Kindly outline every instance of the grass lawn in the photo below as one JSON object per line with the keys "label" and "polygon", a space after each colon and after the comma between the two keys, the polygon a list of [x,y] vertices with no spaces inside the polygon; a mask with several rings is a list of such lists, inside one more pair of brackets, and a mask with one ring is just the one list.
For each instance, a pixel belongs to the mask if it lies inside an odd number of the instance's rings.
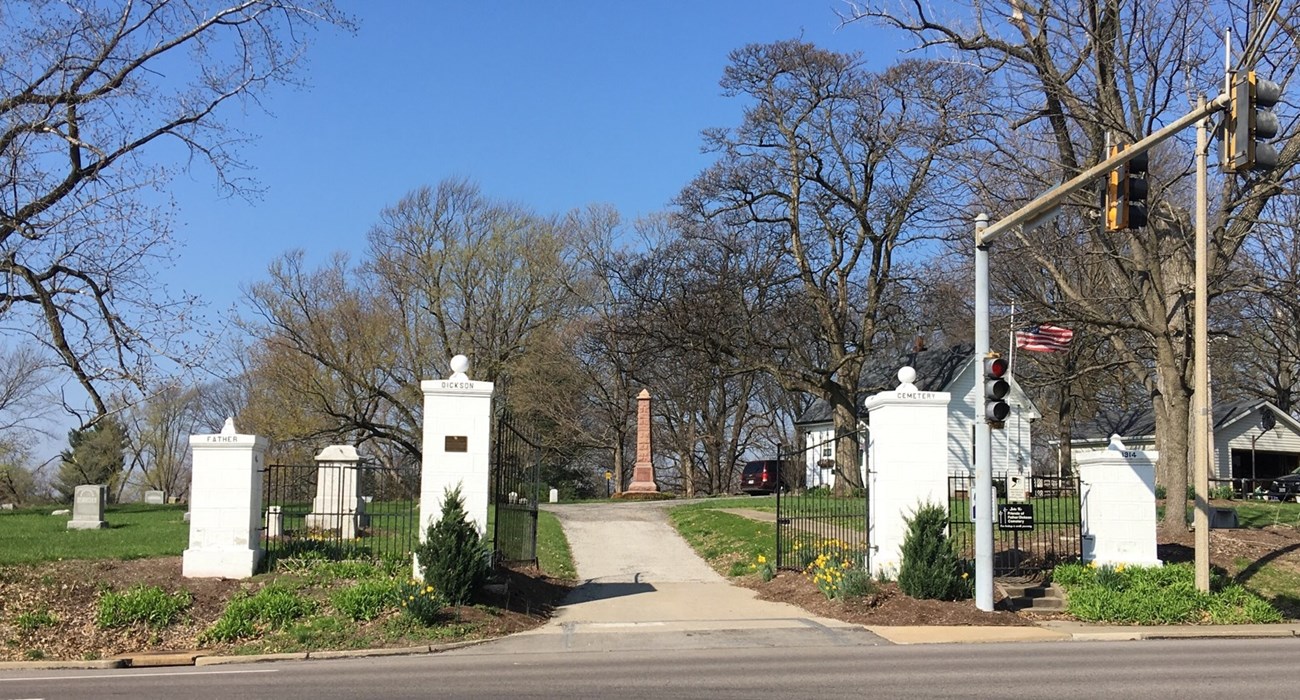
{"label": "grass lawn", "polygon": [[188,545],[189,524],[183,520],[185,505],[158,505],[128,504],[107,506],[105,516],[110,528],[99,530],[69,530],[66,526],[71,516],[51,516],[50,512],[62,506],[53,506],[15,511],[0,511],[0,565],[79,559],[132,559],[180,555]]}
{"label": "grass lawn", "polygon": [[548,575],[557,578],[569,580],[576,579],[577,575],[569,544],[559,521],[554,514],[544,511],[538,511],[537,550],[540,569]]}
{"label": "grass lawn", "polygon": [[1243,527],[1260,528],[1272,525],[1287,525],[1300,527],[1300,504],[1264,501],[1240,500],[1229,503],[1236,510],[1239,524]]}
{"label": "grass lawn", "polygon": [[742,499],[720,499],[716,501],[680,506],[670,509],[669,515],[676,529],[695,551],[717,571],[728,576],[748,574],[760,554],[772,562],[775,552],[775,524],[755,521],[741,516],[720,512],[718,508],[741,507],[729,502]]}

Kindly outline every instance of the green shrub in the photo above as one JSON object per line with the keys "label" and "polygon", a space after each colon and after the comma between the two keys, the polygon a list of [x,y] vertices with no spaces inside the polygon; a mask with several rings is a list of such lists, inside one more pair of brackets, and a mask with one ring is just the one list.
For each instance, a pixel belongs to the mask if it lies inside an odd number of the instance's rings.
{"label": "green shrub", "polygon": [[424,571],[424,582],[439,592],[452,605],[468,604],[488,576],[487,553],[481,538],[465,512],[460,489],[456,487],[445,494],[440,519],[428,527],[425,541],[417,547],[417,558]]}
{"label": "green shrub", "polygon": [[399,590],[400,605],[404,615],[426,626],[436,625],[444,619],[443,609],[447,604],[447,600],[431,585],[419,581],[411,580],[403,584]]}
{"label": "green shrub", "polygon": [[1233,489],[1230,485],[1219,485],[1210,489],[1209,497],[1212,499],[1228,500],[1235,498],[1235,493]]}
{"label": "green shrub", "polygon": [[273,584],[262,589],[253,595],[241,594],[232,599],[220,617],[201,637],[201,641],[225,642],[254,636],[261,629],[278,629],[297,619],[316,612],[316,604],[293,590]]}
{"label": "green shrub", "polygon": [[945,534],[948,519],[945,508],[929,503],[920,506],[907,521],[908,528],[902,547],[902,560],[898,575],[899,588],[907,595],[919,599],[957,600],[970,597],[969,574]]}
{"label": "green shrub", "polygon": [[1053,580],[1067,591],[1067,611],[1082,620],[1129,624],[1158,624],[1203,623],[1224,624],[1277,622],[1282,616],[1266,601],[1242,587],[1218,577],[1211,581],[1211,593],[1196,590],[1194,568],[1186,563],[1155,567],[1126,566],[1060,565],[1053,572]]}
{"label": "green shrub", "polygon": [[137,585],[121,593],[106,591],[99,598],[96,625],[101,628],[116,628],[139,622],[143,622],[155,627],[161,627],[172,623],[191,603],[191,593],[183,590],[171,595],[156,586]]}
{"label": "green shrub", "polygon": [[341,613],[354,620],[362,621],[373,620],[387,610],[397,607],[400,601],[399,594],[401,586],[399,582],[389,579],[365,579],[352,586],[335,591],[331,596],[331,604]]}

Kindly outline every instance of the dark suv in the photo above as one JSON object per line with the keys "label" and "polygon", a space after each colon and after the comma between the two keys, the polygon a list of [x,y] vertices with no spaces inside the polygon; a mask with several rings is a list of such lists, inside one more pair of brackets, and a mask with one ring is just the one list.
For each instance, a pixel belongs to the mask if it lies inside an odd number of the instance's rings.
{"label": "dark suv", "polygon": [[776,460],[748,461],[741,473],[740,486],[741,491],[750,495],[767,494],[773,493],[779,489],[784,490],[788,487],[781,469],[781,462]]}
{"label": "dark suv", "polygon": [[1278,477],[1272,483],[1269,496],[1280,501],[1294,500],[1300,503],[1300,467],[1289,474]]}

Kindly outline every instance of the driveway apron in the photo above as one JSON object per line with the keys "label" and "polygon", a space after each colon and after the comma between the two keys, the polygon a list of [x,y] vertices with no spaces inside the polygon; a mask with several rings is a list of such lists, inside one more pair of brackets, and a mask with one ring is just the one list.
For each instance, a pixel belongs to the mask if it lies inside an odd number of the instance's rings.
{"label": "driveway apron", "polygon": [[818,646],[871,645],[884,642],[860,626],[815,616],[793,605],[759,600],[753,590],[730,585],[698,556],[670,525],[666,512],[675,502],[623,502],[611,503],[548,505],[544,508],[555,514],[563,525],[582,584],[567,597],[548,626],[501,641],[516,652],[532,646],[540,650],[589,651],[644,648],[715,648],[789,645],[793,643]]}

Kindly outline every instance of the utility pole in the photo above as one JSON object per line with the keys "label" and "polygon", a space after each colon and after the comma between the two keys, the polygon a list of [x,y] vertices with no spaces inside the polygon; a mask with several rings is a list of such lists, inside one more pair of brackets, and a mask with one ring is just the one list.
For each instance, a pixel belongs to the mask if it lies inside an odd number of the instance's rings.
{"label": "utility pole", "polygon": [[[1210,591],[1208,478],[1209,468],[1209,433],[1210,425],[1208,365],[1208,294],[1207,271],[1208,239],[1207,222],[1208,116],[1197,122],[1195,224],[1195,278],[1193,419],[1194,423],[1193,476],[1195,494],[1193,515],[1195,584],[1198,591],[1206,592]],[[1182,499],[1170,494],[1165,503],[1167,509],[1171,503],[1183,503]],[[1204,108],[1205,99],[1203,95],[1198,98],[1198,107]]]}

